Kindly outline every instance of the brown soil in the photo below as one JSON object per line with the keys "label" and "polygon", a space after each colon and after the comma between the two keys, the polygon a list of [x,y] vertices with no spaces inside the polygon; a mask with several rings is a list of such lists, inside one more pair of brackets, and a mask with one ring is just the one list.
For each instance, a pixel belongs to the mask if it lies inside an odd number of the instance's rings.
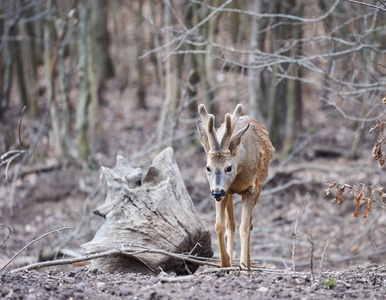
{"label": "brown soil", "polygon": [[309,275],[303,273],[298,275],[264,272],[245,274],[236,273],[227,274],[219,270],[208,274],[200,273],[196,275],[182,277],[164,276],[154,277],[136,274],[111,274],[103,273],[83,267],[72,271],[55,270],[43,273],[35,272],[26,272],[18,274],[11,274],[7,273],[0,275],[0,297],[7,299],[120,299],[124,298],[135,299],[270,299],[274,298],[311,299],[382,299],[386,294],[386,268],[367,267],[323,275],[318,283],[313,284]]}

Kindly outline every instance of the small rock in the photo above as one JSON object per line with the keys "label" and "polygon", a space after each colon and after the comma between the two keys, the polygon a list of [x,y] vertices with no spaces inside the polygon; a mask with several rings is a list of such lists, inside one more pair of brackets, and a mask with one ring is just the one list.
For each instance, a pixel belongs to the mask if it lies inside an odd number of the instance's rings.
{"label": "small rock", "polygon": [[268,288],[268,287],[260,286],[262,287],[259,287],[257,291],[260,292],[265,293],[266,291],[267,293],[269,289]]}
{"label": "small rock", "polygon": [[98,289],[103,289],[106,285],[106,283],[104,282],[98,282],[97,281],[96,286]]}

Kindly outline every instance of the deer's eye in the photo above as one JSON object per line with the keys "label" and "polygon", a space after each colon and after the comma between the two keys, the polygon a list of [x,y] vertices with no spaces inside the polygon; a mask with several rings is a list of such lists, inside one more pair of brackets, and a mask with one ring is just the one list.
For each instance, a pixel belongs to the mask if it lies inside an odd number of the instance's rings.
{"label": "deer's eye", "polygon": [[232,171],[232,166],[228,166],[226,170],[225,169],[225,173],[226,171],[227,173]]}
{"label": "deer's eye", "polygon": [[206,166],[206,170],[207,172],[211,172],[211,170],[209,166]]}

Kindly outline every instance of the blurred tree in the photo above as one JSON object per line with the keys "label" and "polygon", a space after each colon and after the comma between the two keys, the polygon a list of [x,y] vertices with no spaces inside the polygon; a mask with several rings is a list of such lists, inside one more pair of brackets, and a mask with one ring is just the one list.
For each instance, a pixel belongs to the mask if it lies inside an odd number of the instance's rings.
{"label": "blurred tree", "polygon": [[[162,102],[161,112],[160,115],[157,132],[157,142],[160,143],[165,139],[167,116],[174,123],[174,114],[179,104],[180,88],[180,68],[178,64],[178,55],[170,54],[166,59],[164,67],[165,75],[165,97]],[[165,42],[170,43],[173,41],[174,37],[173,33],[174,21],[173,11],[170,0],[164,0],[164,12],[165,26],[169,27],[168,33],[165,37]],[[173,123],[171,127],[174,127]]]}
{"label": "blurred tree", "polygon": [[[248,113],[266,125],[277,148],[287,155],[296,145],[297,137],[302,125],[303,96],[319,97],[324,104],[321,109],[332,106],[357,129],[357,135],[353,134],[351,156],[357,156],[362,134],[369,119],[374,119],[377,111],[376,101],[385,90],[383,82],[383,69],[369,60],[377,61],[384,66],[384,34],[385,22],[373,8],[337,0],[333,2],[322,0],[306,4],[305,0],[267,0],[238,1],[165,0],[161,2],[144,0],[128,1],[98,0],[94,1],[76,0],[18,0],[12,1],[0,0],[0,32],[2,36],[0,47],[0,117],[10,105],[27,105],[31,116],[45,106],[50,113],[50,145],[58,158],[65,158],[71,153],[85,161],[92,154],[100,151],[99,137],[104,137],[100,120],[100,112],[107,80],[112,78],[111,87],[137,95],[137,100],[131,100],[130,106],[145,107],[160,111],[156,133],[157,145],[178,144],[181,139],[191,139],[190,133],[185,134],[196,115],[197,102],[202,101],[216,114],[222,103],[248,101]],[[108,49],[113,53],[114,71],[109,60]],[[151,93],[146,79],[152,80]]]}
{"label": "blurred tree", "polygon": [[[214,103],[215,95],[215,87],[214,62],[212,56],[213,43],[215,42],[216,38],[215,32],[218,20],[218,15],[215,15],[198,28],[201,42],[197,47],[198,50],[204,50],[204,53],[198,53],[196,57],[197,61],[197,72],[199,77],[202,93],[203,101],[210,111],[215,114],[218,110],[218,104]],[[195,6],[197,17],[198,15],[197,24],[206,18],[207,18],[211,11],[208,8]],[[216,0],[209,0],[207,4],[213,7],[218,7],[220,1]]]}
{"label": "blurred tree", "polygon": [[[136,77],[137,97],[137,107],[142,109],[146,108],[146,89],[144,79],[145,74],[144,73],[144,60],[139,58],[143,54],[144,42],[144,37],[143,30],[144,32],[143,19],[143,10],[144,0],[136,0],[135,33],[135,42],[134,46],[135,68],[136,72],[135,77]],[[152,4],[149,5],[152,6]]]}
{"label": "blurred tree", "polygon": [[[73,0],[69,1],[61,1],[57,8],[57,14],[55,14],[55,28],[58,39],[57,44],[58,67],[60,86],[59,90],[61,99],[61,139],[65,156],[68,156],[70,152],[71,138],[71,118],[72,112],[70,94],[70,80],[71,68],[66,66],[66,52],[69,52],[70,41],[73,33],[73,17],[76,7],[76,1]],[[70,61],[72,61],[73,57],[69,57]]]}
{"label": "blurred tree", "polygon": [[[0,119],[8,107],[13,75],[13,63],[14,59],[13,54],[11,50],[11,46],[10,37],[13,32],[16,25],[18,21],[17,18],[14,22],[7,24],[6,18],[0,19],[0,33],[3,38],[0,45],[0,51],[2,51],[0,58],[0,117]],[[1,1],[0,13],[3,15],[9,15],[11,11],[11,4],[6,0]]]}
{"label": "blurred tree", "polygon": [[[262,75],[263,69],[258,69],[254,67],[258,54],[262,50],[263,46],[263,41],[259,38],[262,34],[260,31],[260,20],[256,17],[252,17],[251,21],[252,23],[252,29],[250,39],[250,49],[251,51],[248,57],[248,62],[251,67],[248,71],[248,82],[249,94],[250,112],[250,116],[262,122],[265,122],[265,104],[266,92],[264,88],[263,78]],[[262,0],[254,0],[250,2],[250,8],[251,12],[258,14],[262,14]]]}
{"label": "blurred tree", "polygon": [[57,62],[57,52],[58,48],[54,47],[56,38],[55,34],[54,19],[53,15],[54,7],[52,7],[52,2],[48,0],[46,9],[48,14],[44,23],[44,58],[45,72],[47,88],[47,101],[50,113],[52,130],[52,134],[54,141],[54,148],[56,156],[59,160],[63,159],[65,154],[64,152],[62,139],[61,134],[58,110],[57,111],[57,106],[55,90],[55,70]]}
{"label": "blurred tree", "polygon": [[88,60],[89,50],[87,28],[89,13],[88,0],[78,0],[78,7],[79,18],[78,29],[78,67],[79,71],[78,75],[80,80],[80,88],[76,114],[76,142],[78,158],[86,162],[88,159],[90,152],[88,134],[88,109],[91,99],[88,66]]}
{"label": "blurred tree", "polygon": [[[300,70],[296,63],[290,63],[287,71],[288,77],[287,81],[286,98],[287,106],[284,138],[283,147],[283,153],[288,154],[293,150],[296,136],[301,125],[302,119],[302,92],[300,80],[302,77]],[[294,24],[294,21],[287,29],[289,36],[289,40],[296,43],[288,52],[289,57],[300,57],[302,53],[302,43],[300,42],[303,36],[303,30],[302,25]],[[289,1],[290,11],[287,13],[303,17],[304,0],[296,0],[294,1]]]}
{"label": "blurred tree", "polygon": [[96,0],[87,3],[89,12],[87,24],[87,60],[87,69],[91,101],[90,102],[88,122],[89,122],[88,131],[90,139],[90,143],[93,148],[93,152],[103,151],[104,144],[102,123],[100,121],[100,105],[103,99],[103,95],[105,88],[105,83],[109,75],[112,75],[112,65],[108,51],[107,15],[107,4],[106,0]]}
{"label": "blurred tree", "polygon": [[122,29],[129,25],[127,18],[125,8],[132,9],[133,5],[132,1],[125,2],[113,0],[109,0],[108,3],[108,9],[111,16],[110,20],[112,24],[110,32],[110,37],[112,49],[111,56],[111,60],[112,68],[114,71],[114,76],[119,90],[122,92],[127,88],[130,83],[130,79],[132,70],[130,66],[130,62],[127,51],[129,44],[128,37],[125,30]]}

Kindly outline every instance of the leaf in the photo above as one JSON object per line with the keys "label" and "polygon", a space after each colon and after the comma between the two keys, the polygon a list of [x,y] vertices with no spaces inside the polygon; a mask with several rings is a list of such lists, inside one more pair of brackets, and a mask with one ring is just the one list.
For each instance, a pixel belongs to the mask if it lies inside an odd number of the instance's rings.
{"label": "leaf", "polygon": [[338,190],[337,188],[337,192],[335,196],[335,199],[338,200],[338,204],[342,204],[344,200],[343,199],[343,194],[345,190],[346,185],[345,187],[345,185],[343,186]]}
{"label": "leaf", "polygon": [[[358,193],[354,198],[354,204],[356,209],[355,210],[354,214],[351,216],[355,217],[358,217],[359,208],[360,202],[362,198],[363,194],[362,193]],[[363,186],[362,189],[363,191]]]}
{"label": "leaf", "polygon": [[370,211],[371,207],[371,203],[375,201],[376,200],[370,199],[368,199],[367,202],[366,207],[366,211],[364,216],[363,217],[363,218],[367,218],[368,215]]}
{"label": "leaf", "polygon": [[331,190],[336,184],[337,183],[334,183],[330,184],[330,185],[325,191],[324,197],[328,196],[330,194]]}

